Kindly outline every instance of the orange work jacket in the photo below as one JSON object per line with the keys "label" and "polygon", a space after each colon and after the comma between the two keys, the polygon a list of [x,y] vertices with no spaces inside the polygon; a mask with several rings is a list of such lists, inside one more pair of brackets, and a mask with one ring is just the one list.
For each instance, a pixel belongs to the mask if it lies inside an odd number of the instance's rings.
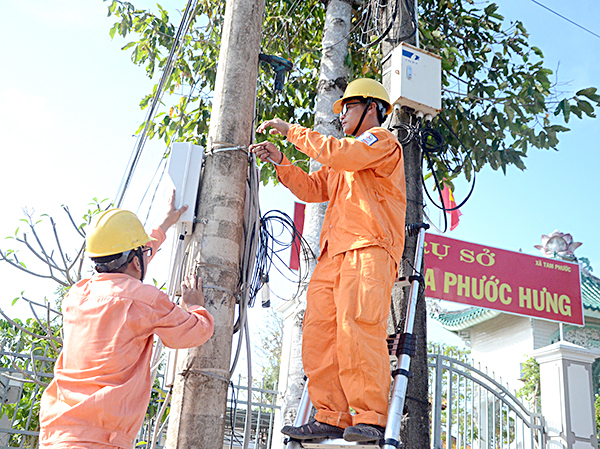
{"label": "orange work jacket", "polygon": [[355,139],[351,138],[337,139],[297,125],[291,125],[286,138],[299,150],[324,165],[318,171],[308,174],[285,158],[276,168],[279,180],[303,202],[329,202],[320,237],[321,254],[326,246],[331,256],[353,249],[377,245],[384,248],[398,264],[401,260],[404,244],[406,201],[406,188],[402,147],[393,134],[384,128],[376,127],[370,129]]}
{"label": "orange work jacket", "polygon": [[[99,273],[72,286],[63,303],[64,342],[62,351],[56,363],[53,380],[43,395],[40,408],[40,447],[48,448],[60,443],[90,442],[129,448],[141,426],[149,401],[151,390],[150,361],[155,333],[168,348],[185,348],[198,346],[209,340],[214,328],[214,319],[203,307],[191,306],[188,312],[171,302],[165,293],[126,274],[116,273]],[[149,234],[158,240],[149,243],[155,255],[157,247],[165,240],[164,232],[160,228]]]}

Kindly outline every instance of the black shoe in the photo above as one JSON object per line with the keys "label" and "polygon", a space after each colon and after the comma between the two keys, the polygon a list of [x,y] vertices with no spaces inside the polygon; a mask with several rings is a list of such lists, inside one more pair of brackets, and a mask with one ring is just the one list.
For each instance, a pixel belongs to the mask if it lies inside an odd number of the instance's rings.
{"label": "black shoe", "polygon": [[352,442],[372,441],[376,440],[378,441],[384,438],[385,429],[381,426],[359,423],[354,426],[349,427],[344,430],[343,436],[344,440]]}
{"label": "black shoe", "polygon": [[289,426],[284,426],[280,432],[294,439],[301,440],[323,438],[341,438],[345,432],[342,428],[320,422],[315,420],[299,427]]}

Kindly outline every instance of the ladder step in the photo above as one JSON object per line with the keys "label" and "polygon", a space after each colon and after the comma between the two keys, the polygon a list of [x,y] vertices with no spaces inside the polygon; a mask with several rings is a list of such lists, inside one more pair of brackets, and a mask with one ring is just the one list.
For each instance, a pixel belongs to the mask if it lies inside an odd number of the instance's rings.
{"label": "ladder step", "polygon": [[315,440],[307,441],[305,440],[300,443],[303,448],[310,449],[344,449],[348,448],[355,449],[380,449],[380,447],[377,443],[373,442],[349,442],[341,438],[337,439],[333,439]]}

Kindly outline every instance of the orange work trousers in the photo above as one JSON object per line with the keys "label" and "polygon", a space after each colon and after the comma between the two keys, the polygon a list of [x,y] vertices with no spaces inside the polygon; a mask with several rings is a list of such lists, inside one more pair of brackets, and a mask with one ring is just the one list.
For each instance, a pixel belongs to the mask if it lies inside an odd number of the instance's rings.
{"label": "orange work trousers", "polygon": [[390,307],[392,286],[396,276],[396,263],[384,249],[377,245],[345,252],[331,258],[325,249],[312,275],[307,294],[307,306],[303,324],[302,358],[305,372],[309,380],[308,387],[310,399],[317,410],[316,420],[343,428],[360,423],[386,426],[391,378],[387,342],[387,323]]}

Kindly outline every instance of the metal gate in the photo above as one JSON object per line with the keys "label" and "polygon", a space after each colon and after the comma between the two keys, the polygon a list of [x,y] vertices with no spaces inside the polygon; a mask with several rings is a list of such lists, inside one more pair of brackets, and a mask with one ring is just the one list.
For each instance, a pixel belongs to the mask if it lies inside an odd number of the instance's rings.
{"label": "metal gate", "polygon": [[436,449],[545,449],[545,438],[543,418],[541,414],[530,412],[527,406],[505,387],[486,373],[476,369],[465,361],[439,354],[428,354],[430,380],[429,385],[432,402],[431,431],[432,447]]}

